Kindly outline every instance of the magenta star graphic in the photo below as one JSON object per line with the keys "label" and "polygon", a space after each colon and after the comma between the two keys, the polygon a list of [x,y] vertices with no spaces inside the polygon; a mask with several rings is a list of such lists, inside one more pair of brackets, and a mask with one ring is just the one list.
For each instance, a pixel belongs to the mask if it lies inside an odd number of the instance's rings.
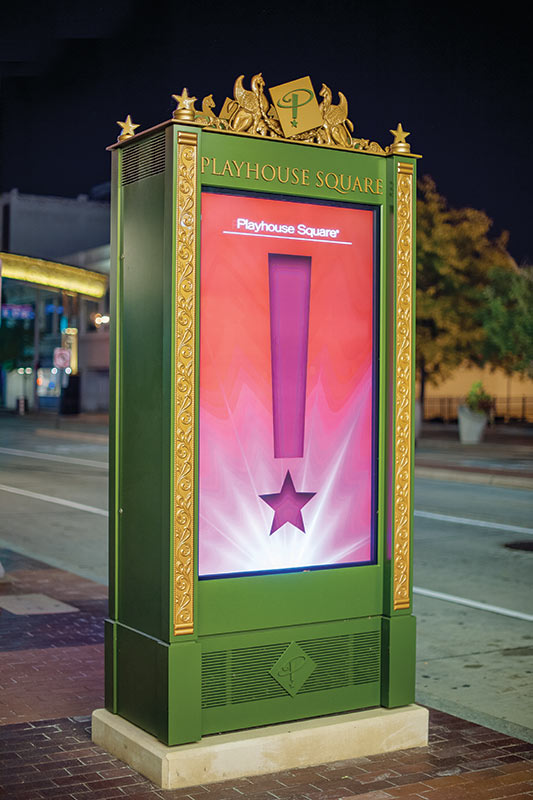
{"label": "magenta star graphic", "polygon": [[288,522],[306,533],[301,512],[301,510],[312,498],[317,493],[311,492],[296,492],[289,470],[287,472],[282,487],[279,493],[263,495],[259,497],[273,508],[275,512],[270,532],[271,535]]}

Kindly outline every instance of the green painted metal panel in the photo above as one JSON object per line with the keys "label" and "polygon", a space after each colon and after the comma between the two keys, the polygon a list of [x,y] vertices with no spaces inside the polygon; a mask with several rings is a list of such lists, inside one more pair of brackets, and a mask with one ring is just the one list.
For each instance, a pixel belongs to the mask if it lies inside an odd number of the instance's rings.
{"label": "green painted metal panel", "polygon": [[385,550],[383,595],[384,605],[384,614],[391,615],[393,611],[393,529],[394,471],[393,467],[394,451],[394,410],[395,390],[394,369],[395,347],[395,302],[394,293],[395,265],[394,218],[396,199],[396,170],[393,159],[386,160],[386,205],[383,210],[386,218],[386,247],[381,264],[382,274],[386,273],[382,285],[381,301],[382,347],[380,368],[381,376],[381,398],[384,421],[380,442],[384,456],[382,464],[382,483],[384,503],[383,511],[384,523],[384,546]]}
{"label": "green painted metal panel", "polygon": [[411,704],[415,700],[416,654],[416,619],[411,615],[405,614],[391,618],[383,617],[382,647],[382,687],[381,704],[386,707],[396,707]]}
{"label": "green painted metal panel", "polygon": [[[247,634],[207,637],[202,641],[202,733],[206,733],[326,714],[380,704],[381,618],[374,618],[290,627]],[[276,677],[275,666],[279,663],[283,665],[284,675],[280,682]],[[284,653],[293,654],[284,662]],[[294,691],[290,688],[289,682],[294,682]]]}
{"label": "green painted metal panel", "polygon": [[[381,586],[382,608],[385,608],[387,588],[384,578],[387,568],[388,561],[387,538],[388,524],[387,513],[388,487],[387,482],[387,437],[389,382],[388,340],[390,321],[387,304],[387,293],[389,289],[389,273],[387,268],[389,255],[389,234],[388,225],[389,219],[386,206],[380,206],[379,246],[380,256],[378,268],[379,274],[379,285],[378,308],[379,318],[378,367],[376,371],[376,378],[378,382],[378,445],[377,449],[378,467],[377,507],[378,523],[378,563],[382,566],[381,575]],[[387,195],[387,180],[384,187]]]}
{"label": "green painted metal panel", "polygon": [[161,425],[161,506],[163,535],[161,569],[161,636],[166,641],[172,641],[173,565],[173,522],[172,518],[174,481],[174,445],[172,433],[174,425],[174,334],[176,235],[176,181],[174,177],[173,166],[175,162],[175,139],[172,128],[165,130],[165,185],[163,223],[165,234],[163,238],[163,264],[161,310],[161,316],[163,333],[162,348],[162,365],[161,384],[162,390]]}
{"label": "green painted metal panel", "polygon": [[116,708],[118,714],[163,741],[168,739],[168,644],[114,622],[116,629],[116,659],[118,675],[117,698]]}
{"label": "green painted metal panel", "polygon": [[382,613],[382,571],[379,565],[357,567],[233,578],[199,581],[199,611],[198,618],[201,634],[206,635],[227,631],[254,630],[285,625],[373,615]]}
{"label": "green painted metal panel", "polygon": [[117,682],[116,647],[116,625],[108,619],[104,624],[104,651],[105,665],[104,686],[105,706],[107,710],[113,713],[117,713],[117,692],[116,694]]}
{"label": "green painted metal panel", "polygon": [[[380,705],[395,706],[412,702],[414,687],[414,619],[408,611],[392,612],[393,571],[386,539],[392,524],[394,375],[394,216],[397,159],[220,133],[171,124],[156,133],[125,144],[113,157],[113,247],[115,328],[112,362],[116,371],[112,396],[111,499],[110,535],[112,616],[119,621],[106,623],[106,706],[171,745],[194,741],[204,734]],[[379,420],[377,517],[378,523],[377,564],[352,567],[201,580],[194,575],[195,630],[193,635],[172,635],[173,570],[173,424],[177,159],[176,132],[198,132],[198,185],[248,192],[254,191],[377,206],[380,217],[378,415]],[[305,682],[287,687],[275,678],[276,670],[293,663],[293,653],[306,664]],[[196,349],[195,470],[198,466],[199,353]],[[163,167],[146,156],[156,138],[165,154]],[[133,171],[129,148],[138,144],[141,155]],[[200,225],[197,232],[197,279],[201,272]],[[199,342],[200,298],[198,291],[196,338]],[[197,527],[198,495],[194,507]]]}
{"label": "green painted metal panel", "polygon": [[[417,195],[417,163],[413,158],[413,193],[412,230],[413,252],[413,275],[412,298],[411,327],[411,334],[413,346],[412,355],[411,390],[411,418],[412,422],[411,429],[411,456],[412,460],[411,471],[410,514],[411,547],[410,552],[410,595],[411,611],[413,604],[413,585],[414,563],[413,535],[414,531],[415,488],[414,473],[415,445],[415,410],[416,388],[416,267],[417,215],[416,211]],[[413,654],[417,644],[413,643]]]}
{"label": "green painted metal panel", "polygon": [[120,528],[118,584],[119,620],[152,635],[163,638],[166,627],[162,618],[163,593],[167,593],[161,581],[162,565],[168,558],[169,519],[162,506],[162,486],[168,482],[168,475],[163,469],[164,441],[170,437],[170,428],[162,432],[162,419],[169,402],[163,392],[163,351],[164,336],[162,311],[165,294],[164,267],[164,174],[159,174],[123,186],[123,243],[124,251],[122,293],[122,339],[120,485],[119,506]]}
{"label": "green painted metal panel", "polygon": [[168,669],[168,705],[169,711],[167,744],[174,745],[185,743],[199,739],[202,735],[201,718],[201,646],[196,642],[187,641],[183,643],[170,645],[168,651],[169,664]]}
{"label": "green painted metal panel", "polygon": [[334,689],[323,692],[317,692],[315,696],[304,695],[284,700],[277,699],[260,700],[253,703],[215,709],[204,712],[202,731],[203,735],[224,731],[233,730],[315,717],[379,706],[380,702],[380,687],[379,680],[370,684],[341,689]]}
{"label": "green painted metal panel", "polygon": [[171,645],[117,623],[108,622],[108,652],[111,651],[111,639],[115,641],[116,669],[120,677],[115,696],[109,698],[106,708],[110,711],[117,713],[170,746],[196,740],[201,737],[201,669],[200,646],[193,642]]}
{"label": "green painted metal panel", "polygon": [[225,135],[221,133],[205,132],[202,136],[200,163],[201,181],[205,185],[249,191],[270,192],[322,199],[368,204],[380,204],[384,202],[385,192],[386,160],[367,154],[288,143]]}
{"label": "green painted metal panel", "polygon": [[122,243],[121,182],[121,150],[112,155],[112,184],[110,232],[111,243],[110,254],[110,379],[109,406],[110,410],[109,421],[109,481],[108,488],[109,502],[108,506],[109,512],[108,568],[109,582],[109,616],[116,620],[117,608],[117,584],[116,573],[118,562],[119,521],[117,504],[118,496],[118,481],[119,463],[118,452],[121,439],[119,414],[121,365],[119,352],[120,348],[120,303],[122,272]]}

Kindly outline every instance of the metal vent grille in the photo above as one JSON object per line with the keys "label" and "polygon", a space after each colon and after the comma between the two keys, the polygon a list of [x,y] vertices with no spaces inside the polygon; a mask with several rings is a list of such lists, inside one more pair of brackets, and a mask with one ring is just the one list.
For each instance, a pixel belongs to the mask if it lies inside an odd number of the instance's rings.
{"label": "metal vent grille", "polygon": [[152,176],[165,171],[165,135],[164,131],[151,137],[139,141],[124,149],[122,165],[122,185],[127,185]]}
{"label": "metal vent grille", "polygon": [[313,660],[317,665],[317,669],[312,673],[303,686],[300,693],[364,684],[379,680],[380,674],[380,635],[378,631],[332,637],[321,640],[310,640],[299,642],[300,646]]}
{"label": "metal vent grille", "polygon": [[[207,653],[202,655],[202,709],[288,696],[286,692],[270,674],[272,668],[287,648],[290,642],[278,644]],[[296,642],[316,664],[316,668],[297,694],[335,689],[379,681],[380,674],[380,631],[361,633],[300,641]]]}

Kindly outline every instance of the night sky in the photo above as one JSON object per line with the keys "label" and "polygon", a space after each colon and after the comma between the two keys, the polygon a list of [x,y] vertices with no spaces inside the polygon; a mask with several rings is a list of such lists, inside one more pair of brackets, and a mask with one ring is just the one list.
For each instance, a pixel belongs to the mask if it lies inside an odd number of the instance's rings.
{"label": "night sky", "polygon": [[520,4],[500,4],[490,11],[485,4],[313,1],[305,3],[259,2],[241,6],[218,2],[176,2],[170,9],[160,2],[4,2],[0,14],[0,191],[17,187],[21,192],[75,196],[109,179],[109,154],[104,150],[120,133],[115,120],[124,120],[129,112],[142,130],[169,118],[175,105],[170,96],[186,86],[199,100],[213,92],[218,112],[226,96],[231,96],[235,78],[244,72],[246,88],[252,75],[262,70],[267,88],[309,74],[318,92],[323,82],[347,96],[355,136],[373,139],[386,146],[392,139],[388,131],[401,121],[414,151],[423,155],[419,174],[431,174],[451,205],[481,207],[494,221],[493,232],[510,231],[509,250],[519,263],[532,263],[530,186],[533,125],[531,86],[533,75],[529,23],[519,14]]}

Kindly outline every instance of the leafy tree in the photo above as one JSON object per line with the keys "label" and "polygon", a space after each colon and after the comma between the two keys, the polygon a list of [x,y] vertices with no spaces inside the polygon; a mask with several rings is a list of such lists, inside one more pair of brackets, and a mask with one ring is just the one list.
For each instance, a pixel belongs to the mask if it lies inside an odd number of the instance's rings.
{"label": "leafy tree", "polygon": [[494,268],[490,273],[490,283],[483,291],[484,302],[478,313],[479,322],[482,326],[485,336],[483,341],[481,354],[483,362],[500,367],[508,374],[515,372],[521,372],[533,377],[533,267],[513,270],[510,275],[508,269]]}
{"label": "leafy tree", "polygon": [[516,274],[517,266],[506,249],[507,235],[492,240],[488,235],[492,223],[484,212],[470,208],[458,209],[449,208],[445,198],[438,193],[433,179],[426,176],[419,181],[417,236],[417,257],[416,324],[417,346],[416,363],[423,401],[427,381],[436,384],[448,377],[456,367],[465,362],[481,365],[496,357],[496,349],[488,350],[486,346],[487,335],[483,326],[482,309],[488,302],[488,294],[495,268],[501,276]]}

